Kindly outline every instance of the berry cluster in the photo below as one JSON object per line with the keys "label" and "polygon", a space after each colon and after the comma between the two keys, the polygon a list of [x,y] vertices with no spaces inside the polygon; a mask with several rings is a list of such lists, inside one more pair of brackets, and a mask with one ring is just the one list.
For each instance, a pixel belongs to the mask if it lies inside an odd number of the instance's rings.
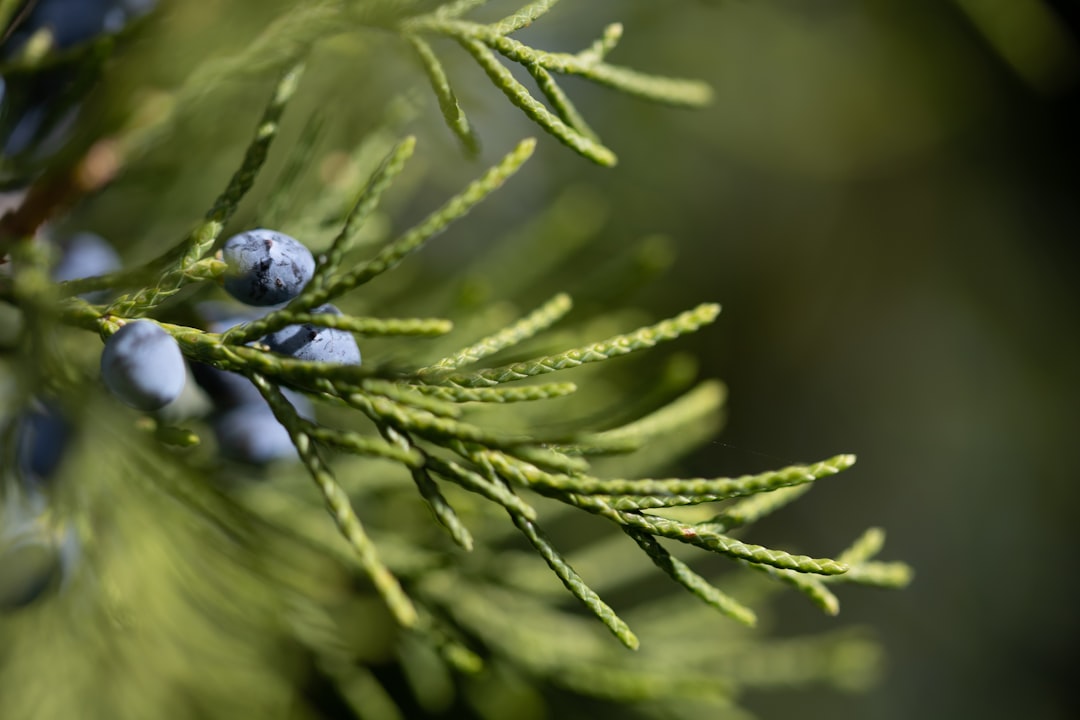
{"label": "berry cluster", "polygon": [[[277,420],[269,406],[250,380],[236,373],[217,369],[201,363],[191,363],[193,378],[214,403],[211,423],[218,446],[223,456],[229,459],[253,465],[263,465],[279,459],[287,459],[295,456],[295,450],[287,431]],[[315,413],[310,402],[304,395],[285,388],[283,393],[300,416],[311,419]],[[224,332],[248,319],[235,317],[222,321],[211,323],[209,329],[213,332]]]}
{"label": "berry cluster", "polygon": [[[61,468],[66,450],[74,438],[75,426],[63,404],[52,398],[43,397],[35,399],[11,421],[10,443],[0,447],[0,456],[10,451],[17,482],[9,488],[0,519],[0,612],[14,611],[26,606],[67,582],[79,555],[79,544],[74,530],[51,527],[46,511],[45,491],[48,485]],[[52,279],[58,282],[102,275],[120,269],[120,260],[115,250],[100,236],[85,231],[65,240],[52,238],[48,229],[42,229],[39,240],[56,249],[60,256],[51,273]],[[108,298],[108,290],[81,295],[87,302],[105,302]]]}
{"label": "berry cluster", "polygon": [[156,0],[37,0],[25,5],[24,11],[15,14],[15,24],[10,30],[7,55],[18,55],[32,38],[47,34],[49,46],[62,50],[86,42],[102,34],[109,34],[117,32],[133,19],[150,11],[156,4]]}
{"label": "berry cluster", "polygon": [[[62,408],[55,403],[37,400],[13,420],[12,442],[0,452],[11,451],[21,488],[0,522],[0,613],[25,607],[64,583],[79,555],[76,534],[48,528],[41,510],[45,485],[58,471],[75,429]],[[129,320],[107,340],[100,359],[103,384],[122,402],[141,411],[158,411],[178,399],[185,387],[188,368],[178,344],[162,326],[150,319]],[[215,406],[209,419],[221,454],[231,460],[259,466],[296,456],[290,436],[250,380],[241,375],[192,362],[191,373]],[[265,308],[288,302],[300,294],[314,274],[315,262],[309,250],[296,239],[272,230],[256,229],[229,238],[221,253],[227,267],[222,285],[231,296],[247,305]],[[351,332],[306,323],[284,327],[257,341],[274,352],[301,360],[360,365],[361,353]],[[94,277],[120,269],[120,258],[102,237],[86,231],[55,243],[44,230],[40,237],[61,251],[51,277],[58,282]],[[285,388],[284,394],[300,416],[313,419],[314,409],[305,395]],[[233,314],[230,318],[209,323],[209,330],[220,333],[253,317]],[[90,303],[108,302],[109,291],[96,291],[80,296]],[[312,309],[308,314],[342,314],[329,303]]]}
{"label": "berry cluster", "polygon": [[[295,238],[273,230],[259,228],[233,236],[222,247],[222,256],[228,267],[222,284],[228,293],[244,304],[260,307],[276,305],[290,301],[302,291],[314,274],[315,262],[311,252]],[[193,366],[195,378],[215,401],[213,428],[220,448],[226,457],[246,463],[260,465],[279,459],[295,457],[295,450],[287,431],[278,421],[265,401],[249,380],[238,375],[205,366]],[[354,336],[345,331],[304,324],[287,326],[257,341],[274,352],[301,360],[356,365],[362,361]],[[309,401],[301,394],[286,390],[285,395],[302,417],[312,417],[313,411]],[[234,318],[210,328],[220,333],[244,320]],[[324,305],[311,310],[312,314],[341,313],[334,305]]]}
{"label": "berry cluster", "polygon": [[[152,320],[129,321],[108,339],[101,360],[102,378],[108,388],[126,404],[143,411],[159,410],[178,398],[185,387],[186,369],[181,352],[173,337]],[[289,435],[251,382],[243,376],[193,362],[191,374],[215,404],[211,423],[220,448],[225,457],[258,466],[296,454]],[[260,228],[241,233],[226,241],[221,252],[226,265],[223,286],[232,297],[248,305],[259,307],[280,305],[298,296],[313,276],[316,264],[310,251],[300,242],[280,232]],[[257,341],[273,352],[304,361],[359,365],[362,357],[354,337],[347,331],[305,323],[285,327]],[[287,391],[286,396],[300,415],[310,417],[313,411],[305,396]],[[211,323],[211,332],[222,332],[250,318],[232,318]],[[311,314],[341,314],[337,308],[328,304],[311,309]]]}
{"label": "berry cluster", "polygon": [[37,57],[44,52],[55,53],[40,69],[35,61],[24,67],[15,66],[0,79],[0,157],[3,161],[0,181],[11,186],[23,185],[32,180],[37,168],[60,150],[69,140],[85,94],[95,82],[97,60],[74,49],[100,37],[117,33],[134,20],[153,10],[157,0],[34,0],[25,3],[12,15],[10,25],[2,30],[4,39],[0,51],[0,61],[18,61],[28,56]]}
{"label": "berry cluster", "polygon": [[26,606],[66,582],[78,557],[79,549],[77,538],[70,528],[64,533],[50,526],[42,487],[58,472],[65,448],[74,430],[60,407],[52,403],[35,401],[14,420],[11,444],[0,449],[0,455],[7,450],[13,451],[15,471],[19,484],[6,488],[5,502],[0,505],[0,613],[15,611]]}

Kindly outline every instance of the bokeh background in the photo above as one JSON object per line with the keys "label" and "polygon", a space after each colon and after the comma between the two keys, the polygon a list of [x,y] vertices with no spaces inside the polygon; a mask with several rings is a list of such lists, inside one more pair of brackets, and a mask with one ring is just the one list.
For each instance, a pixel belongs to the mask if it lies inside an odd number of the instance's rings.
{"label": "bokeh background", "polygon": [[1071,448],[1080,429],[1077,360],[1080,349],[1077,142],[1080,59],[1076,4],[1023,0],[732,0],[724,2],[597,2],[567,6],[530,30],[541,47],[579,48],[614,18],[627,30],[613,60],[673,75],[703,78],[717,91],[714,105],[702,111],[673,111],[584,86],[575,96],[621,162],[614,171],[591,168],[566,152],[543,154],[551,183],[587,182],[612,208],[606,231],[612,249],[652,232],[670,236],[677,256],[670,273],[647,291],[641,303],[668,313],[708,299],[725,306],[718,325],[696,339],[704,375],[720,377],[730,386],[729,420],[725,433],[690,461],[692,473],[747,472],[851,450],[860,456],[856,470],[825,482],[754,535],[833,553],[867,522],[888,529],[888,556],[913,563],[917,580],[906,592],[844,592],[840,617],[826,620],[792,596],[783,628],[794,632],[853,622],[873,627],[886,647],[889,668],[878,690],[868,695],[832,696],[803,692],[750,696],[747,705],[768,718],[1068,718],[1080,713],[1071,679],[1078,653],[1077,573],[1070,566],[1079,493]]}
{"label": "bokeh background", "polygon": [[[869,623],[886,644],[890,667],[881,688],[871,695],[829,699],[807,694],[751,698],[766,717],[935,718],[1076,718],[1080,709],[1070,678],[1077,656],[1076,572],[1069,565],[1078,492],[1071,451],[1077,429],[1078,373],[1077,127],[1077,7],[1069,2],[940,0],[762,1],[702,3],[602,3],[628,27],[623,50],[639,65],[706,79],[716,90],[716,104],[702,112],[682,114],[606,97],[589,109],[623,163],[607,178],[594,181],[615,199],[612,233],[666,232],[675,238],[679,259],[654,301],[667,309],[708,298],[725,305],[719,325],[702,339],[703,372],[724,378],[732,392],[726,432],[695,459],[695,470],[740,471],[847,450],[859,454],[859,466],[778,516],[761,533],[831,552],[866,521],[888,528],[890,555],[913,563],[917,573],[913,587],[902,593],[846,593],[839,622]],[[837,621],[801,614],[791,607],[801,629]]]}
{"label": "bokeh background", "polygon": [[[872,627],[887,651],[888,671],[874,693],[849,696],[808,691],[750,695],[746,704],[765,718],[1025,718],[1053,720],[1080,716],[1072,681],[1078,640],[1073,519],[1080,498],[1073,459],[1078,405],[1078,228],[1077,129],[1080,125],[1080,11],[1069,0],[678,0],[596,0],[565,3],[521,37],[537,47],[571,51],[589,43],[609,21],[621,20],[627,33],[611,61],[662,74],[700,78],[715,88],[715,103],[701,111],[666,109],[571,79],[566,88],[621,162],[615,170],[595,168],[544,136],[536,160],[498,205],[478,211],[448,249],[441,246],[423,259],[436,271],[484,249],[505,228],[567,192],[605,209],[596,253],[613,255],[644,237],[663,236],[652,248],[671,262],[669,271],[630,299],[660,316],[709,300],[725,306],[719,324],[682,345],[698,354],[702,376],[723,378],[731,393],[724,434],[685,462],[686,473],[737,474],[854,451],[860,463],[761,526],[755,540],[834,555],[868,524],[888,529],[887,557],[913,564],[917,581],[903,593],[845,589],[840,617],[826,619],[794,595],[784,602],[780,632],[817,631],[846,623]],[[454,47],[439,45],[486,148],[479,160],[464,161],[427,95],[414,124],[438,176],[454,189],[523,135],[537,133]],[[71,221],[114,237],[148,237],[146,228],[130,228],[122,203],[158,202],[153,237],[179,237],[213,183],[199,179],[227,174],[235,159],[224,154],[177,175],[173,167],[144,163],[122,193],[80,210]],[[401,49],[372,32],[371,45],[334,51],[357,62],[324,74],[312,93],[354,137],[377,121],[371,110],[420,72]],[[223,55],[230,50],[226,29],[259,28],[279,4],[205,2],[198,12],[163,1],[169,14],[160,26],[153,82],[165,88],[203,58],[186,44],[196,38]],[[222,124],[222,108],[211,105],[180,128],[190,148],[247,135],[247,123]],[[256,109],[265,86],[236,84],[229,97],[239,112]]]}

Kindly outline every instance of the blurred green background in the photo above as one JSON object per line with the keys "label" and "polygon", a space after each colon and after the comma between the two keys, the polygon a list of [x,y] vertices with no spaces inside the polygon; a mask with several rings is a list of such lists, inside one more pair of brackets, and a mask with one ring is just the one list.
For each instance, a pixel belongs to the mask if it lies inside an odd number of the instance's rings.
{"label": "blurred green background", "polygon": [[[618,59],[672,74],[702,77],[716,88],[716,103],[703,112],[678,113],[596,93],[586,110],[622,162],[610,175],[577,168],[612,198],[614,237],[659,231],[675,237],[679,261],[651,300],[666,311],[708,298],[725,306],[718,326],[699,339],[705,373],[725,379],[731,391],[728,429],[694,460],[693,472],[748,471],[848,450],[860,456],[856,470],[826,483],[754,534],[833,553],[865,522],[888,528],[888,555],[914,564],[917,581],[902,593],[845,592],[838,620],[825,620],[792,601],[791,631],[853,621],[873,625],[886,645],[890,668],[881,688],[867,697],[825,698],[805,694],[750,698],[765,717],[935,718],[1080,717],[1071,677],[1077,653],[1076,573],[1070,563],[1079,493],[1070,450],[1077,431],[1078,372],[1077,120],[1077,6],[1028,0],[865,0],[829,1],[756,0],[707,3],[596,3],[595,17],[566,26],[592,29],[616,15],[628,31]],[[562,154],[558,172],[574,172],[572,158]]]}
{"label": "blurred green background", "polygon": [[[1062,0],[747,0],[705,1],[594,0],[566,3],[521,36],[533,46],[576,51],[618,19],[627,33],[610,60],[652,72],[704,79],[717,91],[712,107],[692,112],[655,106],[577,81],[565,86],[620,161],[616,170],[597,169],[544,136],[538,156],[498,203],[482,209],[422,261],[447,270],[569,187],[609,208],[600,248],[611,254],[642,237],[663,233],[676,253],[670,273],[632,299],[660,316],[708,300],[725,306],[719,324],[681,345],[700,354],[702,375],[722,378],[730,388],[729,422],[723,435],[688,461],[686,472],[712,475],[758,471],[849,451],[859,454],[858,468],[829,481],[755,531],[754,540],[834,555],[867,525],[883,525],[890,535],[885,558],[906,560],[916,568],[916,583],[904,592],[845,591],[839,618],[825,618],[792,593],[779,632],[806,632],[855,623],[874,628],[888,652],[888,671],[878,691],[862,696],[780,693],[747,697],[747,704],[764,718],[1067,718],[1080,716],[1070,681],[1078,641],[1072,515],[1080,497],[1068,449],[1076,430],[1078,329],[1077,150],[1080,62],[1076,5]],[[426,159],[454,189],[525,134],[537,134],[455,47],[438,45],[487,150],[479,160],[464,162],[426,94],[418,131]],[[193,219],[234,158],[222,156],[217,168],[192,164],[186,177],[150,161],[129,178],[121,202],[159,202],[154,231],[128,226],[123,210],[105,197],[72,220],[114,236],[177,237]],[[330,112],[353,139],[376,122],[372,108],[420,73],[402,48],[373,32],[370,45],[334,44],[333,53],[356,60],[320,76],[310,97],[338,97]],[[246,122],[223,127],[219,107],[181,127],[189,147],[248,133]],[[190,39],[213,35],[197,20],[229,5],[209,2],[197,13],[174,5],[157,31]],[[165,88],[200,59],[164,44],[155,82]],[[236,86],[237,111],[255,113],[264,88]],[[240,12],[255,28],[273,15],[267,3]]]}
{"label": "blurred green background", "polygon": [[725,306],[719,325],[697,339],[704,374],[724,378],[731,396],[727,431],[693,460],[691,473],[746,472],[851,450],[860,456],[856,470],[831,480],[754,532],[763,542],[786,541],[813,552],[835,552],[865,523],[889,530],[888,556],[913,563],[917,580],[907,592],[845,592],[839,618],[825,620],[792,596],[783,630],[797,632],[850,621],[873,626],[887,647],[888,671],[878,692],[844,698],[802,693],[750,697],[747,705],[769,718],[1068,718],[1080,715],[1071,681],[1078,639],[1077,580],[1070,561],[1079,495],[1071,451],[1078,423],[1080,334],[1077,153],[1078,98],[1077,6],[1029,0],[818,0],[736,0],[710,3],[600,2],[566,7],[542,28],[560,48],[580,46],[607,21],[620,19],[628,32],[613,60],[668,74],[703,78],[717,90],[714,106],[699,112],[678,112],[591,89],[581,98],[586,113],[621,160],[614,172],[587,167],[565,152],[545,155],[553,178],[585,176],[614,207],[607,232],[615,242],[658,231],[674,237],[679,259],[645,303],[667,312],[707,299]]}

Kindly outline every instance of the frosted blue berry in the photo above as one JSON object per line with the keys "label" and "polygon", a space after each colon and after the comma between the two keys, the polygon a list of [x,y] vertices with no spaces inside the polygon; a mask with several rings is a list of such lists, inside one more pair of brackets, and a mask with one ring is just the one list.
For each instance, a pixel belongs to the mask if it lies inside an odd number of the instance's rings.
{"label": "frosted blue berry", "polygon": [[[269,406],[260,397],[260,402],[236,406],[216,416],[213,422],[213,427],[220,451],[227,458],[248,464],[263,465],[278,460],[296,458],[296,450],[285,427],[277,420]],[[287,397],[301,416],[311,415],[311,407],[306,398],[301,395],[287,393]]]}
{"label": "frosted blue berry", "polygon": [[147,0],[58,0],[39,0],[29,4],[24,17],[19,18],[15,27],[10,29],[11,37],[8,43],[12,49],[7,56],[17,55],[31,36],[43,31],[47,31],[55,48],[64,49],[93,39],[103,33],[115,33],[122,29],[128,21],[152,10],[156,2]]}
{"label": "frosted blue berry", "polygon": [[[205,364],[194,362],[191,366],[192,374],[196,382],[206,393],[217,409],[224,410],[242,405],[265,402],[258,390],[248,379],[237,373],[221,370]],[[248,321],[252,317],[239,317],[234,314],[221,316],[208,324],[207,330],[214,333],[223,333],[236,326]]]}
{"label": "frosted blue berry", "polygon": [[120,258],[112,246],[99,235],[87,231],[72,236],[65,245],[63,255],[52,271],[52,277],[56,282],[94,277],[112,272],[120,268]]}
{"label": "frosted blue berry", "polygon": [[31,485],[38,485],[50,479],[57,471],[62,461],[65,449],[72,435],[73,428],[59,409],[51,403],[37,403],[18,418],[16,432],[16,464],[25,482]]}
{"label": "frosted blue berry", "polygon": [[227,292],[238,300],[250,305],[264,306],[284,303],[299,295],[314,273],[315,262],[311,253],[302,243],[282,233],[266,229],[255,229],[231,237],[223,247],[223,258],[228,267],[224,277],[224,286]]}
{"label": "frosted blue berry", "polygon": [[32,35],[42,31],[49,31],[52,43],[59,50],[84,42],[109,29],[110,21],[110,7],[112,3],[108,0],[40,0],[32,5],[32,9],[23,22],[19,24],[12,35],[12,42],[19,46]]}
{"label": "frosted blue berry", "polygon": [[[222,370],[200,363],[192,363],[193,377],[209,396],[217,410],[212,417],[212,425],[220,452],[224,457],[248,464],[261,465],[277,460],[296,457],[294,447],[286,429],[279,422],[261,394],[251,381],[240,374]],[[300,417],[314,419],[314,409],[305,395],[283,387],[283,393]]]}
{"label": "frosted blue berry", "polygon": [[[361,365],[361,354],[354,337],[350,332],[344,330],[322,327],[306,323],[297,325],[291,325],[266,336],[262,341],[274,352],[305,361],[327,362],[346,365]],[[311,314],[342,314],[335,306],[328,304],[311,309]]]}
{"label": "frosted blue berry", "polygon": [[[241,406],[258,405],[266,406],[266,402],[259,391],[249,379],[238,373],[218,369],[202,363],[191,363],[192,374],[197,383],[205,392],[218,410],[225,411]],[[313,409],[307,397],[288,388],[282,388],[283,393],[302,417],[313,417]]]}
{"label": "frosted blue berry", "polygon": [[[197,383],[207,394],[218,410],[227,410],[243,405],[258,404],[265,405],[265,401],[260,393],[250,380],[238,373],[218,369],[206,364],[194,362],[191,365],[192,374]],[[210,304],[204,303],[199,308],[201,313],[216,316],[207,326],[208,331],[215,333],[223,333],[235,327],[258,317],[261,313],[238,317],[232,309],[222,309]],[[302,417],[313,417],[313,410],[309,401],[304,395],[284,387],[284,393]]]}
{"label": "frosted blue berry", "polygon": [[[73,236],[67,243],[62,257],[52,271],[52,279],[59,282],[99,276],[118,270],[121,265],[119,256],[109,243],[94,233],[84,232]],[[79,295],[90,302],[104,302],[110,292],[104,290]]]}
{"label": "frosted blue berry", "polygon": [[107,340],[101,359],[101,376],[109,390],[123,402],[139,410],[150,411],[160,409],[177,398],[184,388],[186,376],[183,356],[175,340],[157,324],[146,320],[136,320],[125,325]]}
{"label": "frosted blue berry", "polygon": [[191,364],[192,375],[198,385],[207,395],[217,409],[224,410],[244,405],[265,402],[256,387],[245,377],[237,373],[221,370],[205,364],[196,362]]}

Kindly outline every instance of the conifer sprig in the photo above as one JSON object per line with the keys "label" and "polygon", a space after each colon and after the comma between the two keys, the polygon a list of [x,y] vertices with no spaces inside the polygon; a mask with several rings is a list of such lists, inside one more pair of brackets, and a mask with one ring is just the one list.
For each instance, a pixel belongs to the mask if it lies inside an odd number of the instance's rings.
{"label": "conifer sprig", "polygon": [[[559,85],[553,74],[575,75],[644,99],[673,105],[695,107],[709,103],[712,91],[703,83],[645,74],[606,62],[606,57],[615,47],[622,34],[622,25],[610,24],[592,45],[579,53],[552,53],[538,50],[510,37],[548,12],[558,0],[538,0],[493,23],[483,24],[461,20],[461,16],[482,3],[455,2],[444,5],[430,13],[404,19],[395,26],[420,58],[448,126],[469,151],[476,152],[476,138],[450,84],[448,76],[434,52],[420,36],[429,35],[453,39],[475,60],[495,86],[528,117],[563,144],[599,165],[611,166],[618,162],[615,153],[605,146]],[[500,60],[499,56],[528,70],[549,107],[534,96]]]}
{"label": "conifer sprig", "polygon": [[[242,325],[224,335],[224,342],[242,344],[294,323],[292,313],[304,312],[357,288],[395,266],[408,255],[418,250],[428,241],[443,231],[451,223],[467,214],[472,208],[496,190],[530,158],[535,147],[535,141],[530,138],[523,141],[500,162],[452,198],[418,225],[384,247],[375,257],[348,270],[328,277],[338,266],[325,263],[321,266],[329,269],[320,272],[324,279],[308,287],[306,291],[291,302],[284,310],[272,313],[261,319]],[[368,188],[376,188],[380,185],[373,179]],[[366,195],[357,204],[357,208],[364,206]],[[392,155],[385,168],[393,168]],[[335,257],[340,260],[342,253],[336,253]],[[410,143],[398,148],[412,147]],[[355,222],[354,213],[349,216]]]}
{"label": "conifer sprig", "polygon": [[577,367],[585,364],[603,361],[654,347],[659,344],[696,331],[714,320],[719,312],[719,306],[712,304],[703,304],[697,308],[651,326],[641,328],[631,333],[616,336],[585,346],[519,363],[470,373],[459,373],[428,382],[464,387],[487,387]]}
{"label": "conifer sprig", "polygon": [[378,551],[356,514],[347,495],[335,479],[329,467],[321,457],[310,435],[305,433],[295,410],[278,388],[258,373],[252,373],[249,377],[270,405],[275,415],[287,429],[304,465],[324,498],[327,509],[342,534],[356,553],[359,562],[397,621],[404,627],[410,627],[417,623],[417,612],[412,602],[402,589],[398,580],[380,559]]}
{"label": "conifer sprig", "polygon": [[196,226],[184,240],[158,259],[150,263],[139,275],[155,275],[160,278],[153,286],[118,298],[107,311],[120,316],[135,317],[147,313],[174,294],[185,284],[192,279],[191,270],[212,248],[228,221],[235,213],[241,201],[251,189],[268,155],[271,143],[278,133],[282,114],[299,86],[304,68],[303,63],[297,63],[286,70],[278,81],[241,163],[226,187],[207,212],[204,220]]}
{"label": "conifer sprig", "polygon": [[[504,322],[478,321],[441,305],[429,311],[446,317],[383,317],[315,312],[331,299],[348,309],[374,307],[367,284],[399,267],[511,179],[532,155],[536,142],[529,137],[424,219],[400,233],[363,233],[416,150],[416,138],[372,142],[382,160],[364,184],[319,200],[297,210],[290,203],[322,135],[322,120],[311,120],[255,217],[331,229],[327,217],[341,221],[305,289],[286,306],[218,334],[198,328],[180,290],[212,289],[227,268],[213,248],[259,178],[289,100],[297,93],[307,51],[320,37],[374,25],[398,33],[420,61],[445,121],[467,150],[476,153],[480,142],[429,39],[446,38],[462,46],[513,104],[568,147],[604,166],[617,161],[559,85],[557,75],[574,75],[648,100],[692,107],[709,101],[709,89],[697,82],[651,76],[606,62],[623,33],[616,23],[579,53],[549,53],[512,37],[551,10],[558,0],[536,0],[487,25],[462,19],[484,1],[304,0],[268,25],[256,42],[230,58],[203,66],[176,94],[193,102],[223,80],[284,67],[231,181],[190,233],[150,263],[114,274],[55,285],[28,242],[18,249],[11,279],[0,279],[0,298],[22,309],[30,353],[42,361],[30,374],[44,388],[76,384],[50,344],[56,320],[109,337],[135,318],[146,317],[173,336],[187,359],[249,378],[293,443],[301,486],[284,472],[265,483],[216,488],[183,453],[199,444],[199,422],[144,417],[136,422],[148,456],[136,475],[149,479],[154,461],[192,470],[183,480],[169,476],[155,490],[244,547],[273,545],[258,561],[290,633],[358,714],[401,712],[375,675],[350,653],[344,630],[355,618],[332,619],[319,598],[370,597],[401,629],[392,642],[406,671],[476,672],[484,664],[509,667],[576,692],[626,702],[688,700],[714,708],[731,703],[730,683],[743,685],[839,678],[834,656],[859,640],[828,637],[786,644],[745,641],[767,587],[791,586],[828,614],[839,612],[836,584],[899,588],[912,580],[908,565],[878,560],[885,533],[872,527],[836,558],[797,553],[744,540],[756,522],[799,498],[819,480],[852,467],[852,454],[740,477],[666,478],[658,464],[695,445],[717,424],[726,391],[716,380],[695,385],[685,369],[617,413],[594,381],[596,372],[618,372],[615,360],[697,332],[716,319],[720,306],[710,303],[635,329],[588,333],[566,320],[574,303],[561,292],[532,311],[506,310]],[[394,342],[408,362],[389,362],[365,349],[363,366],[301,361],[268,351],[266,334],[301,323]],[[686,591],[679,597],[626,608],[617,590],[657,569]],[[587,513],[618,526],[599,549],[575,546],[555,532],[564,518]],[[563,248],[588,239],[603,213],[579,200]],[[714,581],[694,565],[707,552],[748,570]],[[75,296],[101,288],[127,292],[106,306]],[[509,265],[532,281],[551,266],[516,258]],[[303,418],[284,391],[301,392],[319,411]],[[699,643],[698,628],[718,615],[718,642]],[[527,69],[540,92],[538,97],[515,78],[508,64]],[[627,648],[641,649],[634,660],[603,634],[605,629]],[[508,279],[490,284],[502,300],[512,287]],[[408,499],[425,517],[408,517]]]}
{"label": "conifer sprig", "polygon": [[[414,624],[419,611],[403,586],[381,559],[318,448],[393,460],[404,465],[435,518],[465,552],[476,545],[466,522],[438,485],[447,482],[500,506],[564,585],[628,647],[637,648],[639,640],[629,627],[574,569],[536,524],[539,513],[514,490],[528,490],[614,521],[667,574],[701,600],[743,624],[753,624],[753,612],[712,585],[660,545],[660,539],[672,540],[731,557],[801,590],[828,613],[837,611],[835,596],[821,583],[857,567],[853,583],[897,586],[906,582],[904,566],[870,561],[880,541],[871,533],[845,555],[853,562],[799,555],[744,542],[725,533],[749,524],[801,494],[802,487],[852,466],[854,456],[842,455],[822,462],[737,478],[620,479],[595,477],[586,458],[597,453],[630,452],[647,441],[712,411],[722,400],[721,385],[706,384],[644,419],[560,444],[492,430],[462,417],[463,404],[552,400],[578,390],[576,384],[563,382],[517,386],[504,384],[597,363],[646,349],[696,331],[716,318],[720,307],[708,303],[664,321],[569,350],[503,366],[472,371],[464,369],[542,332],[570,311],[571,299],[561,294],[505,328],[422,368],[400,369],[380,379],[371,370],[290,360],[244,344],[284,325],[307,322],[359,333],[390,335],[440,335],[453,329],[450,321],[436,319],[388,319],[312,314],[308,309],[359,287],[363,282],[388,271],[494,191],[526,161],[534,144],[527,140],[440,209],[376,253],[374,258],[343,272],[340,268],[348,241],[413,152],[412,138],[398,144],[374,173],[308,287],[285,308],[220,335],[165,324],[192,358],[251,377],[287,429],[338,527],[395,617],[404,625]],[[277,384],[305,391],[315,398],[354,409],[367,417],[379,437],[302,420],[281,396]],[[709,521],[696,524],[648,513],[668,508],[735,501]],[[109,312],[99,318],[103,335],[114,333],[121,323]]]}
{"label": "conifer sprig", "polygon": [[496,333],[462,349],[430,366],[419,369],[417,373],[420,377],[431,376],[441,371],[455,370],[477,362],[489,356],[511,347],[547,329],[564,316],[572,307],[571,298],[564,293],[560,293],[523,318]]}

